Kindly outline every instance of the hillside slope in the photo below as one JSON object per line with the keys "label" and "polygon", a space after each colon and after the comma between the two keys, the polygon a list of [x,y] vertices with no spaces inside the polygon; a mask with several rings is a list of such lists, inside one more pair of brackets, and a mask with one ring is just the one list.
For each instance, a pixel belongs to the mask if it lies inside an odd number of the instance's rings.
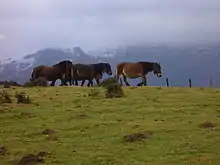
{"label": "hillside slope", "polygon": [[[0,123],[1,127],[0,136],[0,146],[4,146],[8,152],[5,156],[0,154],[0,164],[11,164],[11,161],[17,160],[29,153],[36,153],[40,151],[51,152],[51,155],[45,158],[45,164],[88,165],[86,164],[95,165],[108,164],[139,165],[143,164],[156,165],[183,165],[187,164],[200,165],[218,165],[220,161],[220,145],[219,141],[220,131],[220,102],[219,104],[220,93],[220,89],[184,88],[171,88],[143,87],[139,88],[129,87],[123,88],[126,94],[124,98],[110,99],[106,99],[101,88],[96,89],[100,94],[96,97],[92,97],[88,95],[91,89],[78,87],[49,87],[47,88],[23,88],[7,89],[12,97],[17,92],[25,91],[32,98],[32,104],[24,105],[20,104],[16,104],[14,99],[12,104],[5,104],[0,106]],[[124,136],[136,133],[145,133],[148,132],[147,138],[142,141],[128,142],[124,141]],[[198,126],[202,123],[208,121],[214,125],[207,124],[205,128]],[[137,140],[138,136],[132,139]]]}
{"label": "hillside slope", "polygon": [[[148,76],[149,85],[154,85],[156,86],[165,85],[165,78],[168,77],[172,86],[186,86],[189,78],[192,78],[194,86],[209,86],[210,77],[212,78],[213,86],[220,86],[220,79],[219,75],[220,65],[219,66],[220,58],[220,43],[215,43],[215,44],[179,46],[157,45],[156,46],[150,45],[143,45],[129,46],[122,48],[89,52],[89,54],[84,52],[80,47],[76,47],[64,50],[60,49],[46,49],[40,50],[35,53],[26,56],[19,60],[8,59],[4,61],[0,61],[0,81],[4,81],[6,79],[16,81],[20,83],[23,83],[30,79],[31,72],[33,67],[40,65],[52,65],[62,60],[70,60],[74,63],[86,63],[109,62],[111,65],[114,73],[117,64],[121,62],[132,62],[144,60],[144,61],[159,62],[161,63],[164,78],[159,79],[150,72]],[[136,85],[139,80],[129,80],[132,85]]]}

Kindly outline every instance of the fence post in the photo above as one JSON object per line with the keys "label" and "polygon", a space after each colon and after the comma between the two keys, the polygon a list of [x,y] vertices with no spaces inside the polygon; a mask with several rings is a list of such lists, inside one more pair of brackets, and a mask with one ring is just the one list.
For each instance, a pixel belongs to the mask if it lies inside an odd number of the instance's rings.
{"label": "fence post", "polygon": [[213,82],[211,77],[210,79],[210,87],[214,86],[213,85]]}
{"label": "fence post", "polygon": [[192,85],[192,81],[190,77],[189,79],[189,86],[191,89]]}
{"label": "fence post", "polygon": [[166,84],[168,88],[169,86],[169,80],[170,79],[166,78]]}

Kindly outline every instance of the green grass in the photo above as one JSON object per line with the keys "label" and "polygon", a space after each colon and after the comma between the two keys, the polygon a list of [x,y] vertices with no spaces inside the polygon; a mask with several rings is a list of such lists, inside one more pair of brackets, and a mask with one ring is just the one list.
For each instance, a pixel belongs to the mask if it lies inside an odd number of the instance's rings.
{"label": "green grass", "polygon": [[[125,92],[125,97],[111,99],[105,98],[103,89],[97,87],[98,93],[94,96],[89,96],[90,88],[72,87],[37,87],[35,88],[23,88],[7,89],[13,98],[13,103],[0,105],[0,146],[3,145],[8,149],[8,155],[0,155],[0,165],[4,165],[11,164],[11,161],[19,159],[26,154],[41,151],[51,152],[51,156],[46,158],[44,164],[77,165],[104,165],[108,164],[117,165],[183,165],[187,164],[200,165],[220,165],[220,89],[202,88],[186,88],[128,87],[123,88]],[[124,141],[123,136],[130,134],[135,133],[149,131],[153,133],[150,138],[143,141],[130,143]],[[33,104],[17,104],[14,95],[17,92],[23,91],[30,95]],[[51,129],[57,131],[57,140],[48,140],[40,132],[46,129]],[[202,128],[198,125],[208,120],[217,126],[211,128]]]}

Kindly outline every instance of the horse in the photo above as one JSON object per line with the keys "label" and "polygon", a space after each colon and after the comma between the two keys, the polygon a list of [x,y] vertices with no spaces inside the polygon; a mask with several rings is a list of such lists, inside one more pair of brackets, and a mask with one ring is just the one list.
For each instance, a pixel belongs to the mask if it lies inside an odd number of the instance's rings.
{"label": "horse", "polygon": [[51,82],[50,86],[54,86],[57,79],[60,79],[61,81],[61,86],[64,85],[66,85],[65,80],[67,75],[69,75],[73,77],[73,65],[71,61],[67,60],[63,61],[62,61],[52,66],[48,66],[42,65],[35,67],[32,72],[30,81],[33,81],[38,78],[41,77],[45,78],[48,81],[52,81],[52,84]]}
{"label": "horse", "polygon": [[105,63],[87,64],[82,64],[78,63],[73,65],[73,85],[74,83],[77,87],[78,85],[78,81],[82,81],[81,85],[82,87],[87,79],[89,81],[87,85],[89,87],[90,85],[93,86],[93,79],[95,79],[97,84],[101,83],[99,82],[100,78],[101,80],[104,72],[105,73],[109,75],[112,75],[112,71],[111,66],[109,63]]}
{"label": "horse", "polygon": [[141,77],[142,81],[142,82],[137,84],[137,86],[145,85],[145,86],[147,85],[147,81],[146,77],[148,73],[149,72],[153,72],[158,77],[162,77],[162,75],[160,63],[150,62],[142,61],[138,61],[140,62],[125,62],[119,63],[116,67],[116,72],[115,77],[118,81],[121,74],[122,76],[123,74],[123,80],[126,85],[126,86],[130,86],[130,85],[127,80],[127,78],[129,78],[133,79]]}

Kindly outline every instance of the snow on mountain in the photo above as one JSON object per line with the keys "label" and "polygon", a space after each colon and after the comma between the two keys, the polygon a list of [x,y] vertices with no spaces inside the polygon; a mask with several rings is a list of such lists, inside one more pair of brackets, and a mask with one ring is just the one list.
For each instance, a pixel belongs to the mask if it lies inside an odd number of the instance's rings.
{"label": "snow on mountain", "polygon": [[116,54],[116,50],[112,49],[105,49],[104,51],[102,50],[94,50],[89,52],[89,54],[90,54],[95,57],[114,57]]}
{"label": "snow on mountain", "polygon": [[4,65],[12,62],[13,61],[12,58],[8,58],[6,59],[0,60],[0,65]]}
{"label": "snow on mountain", "polygon": [[33,67],[40,65],[48,65],[50,66],[55,64],[63,60],[69,60],[73,62],[74,63],[79,63],[83,62],[87,63],[94,62],[94,60],[92,56],[90,56],[83,51],[80,47],[75,47],[72,49],[63,49],[65,50],[59,49],[55,49],[49,48],[37,51],[36,53],[30,54],[27,55],[19,59],[10,59],[12,58],[5,59],[0,61],[0,80],[6,80],[4,79],[11,80],[15,80],[20,83],[23,83],[30,77]]}
{"label": "snow on mountain", "polygon": [[10,67],[14,67],[16,71],[20,72],[21,71],[28,69],[30,67],[32,67],[35,59],[34,57],[28,58],[22,57],[22,58],[14,60],[15,59],[10,58],[3,60],[0,61],[0,72],[2,72],[10,66]]}
{"label": "snow on mountain", "polygon": [[16,69],[19,73],[19,71],[23,71],[29,68],[33,67],[33,66],[35,59],[34,57],[24,58],[26,57],[22,58],[16,61],[17,65],[16,64]]}

